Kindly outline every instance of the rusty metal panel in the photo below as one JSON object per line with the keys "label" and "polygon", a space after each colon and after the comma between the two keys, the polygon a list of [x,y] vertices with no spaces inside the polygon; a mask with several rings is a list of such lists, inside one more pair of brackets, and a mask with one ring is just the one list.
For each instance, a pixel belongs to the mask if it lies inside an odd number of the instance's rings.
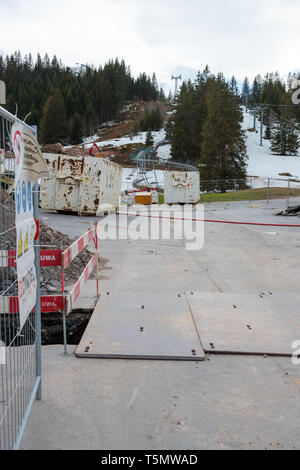
{"label": "rusty metal panel", "polygon": [[110,205],[116,208],[118,207],[122,181],[122,167],[114,163],[102,158],[88,157],[73,157],[62,155],[45,154],[46,160],[51,171],[51,177],[43,181],[41,187],[42,192],[41,197],[41,207],[46,209],[55,210],[76,212],[79,214],[96,214],[100,205]]}
{"label": "rusty metal panel", "polygon": [[194,293],[186,294],[198,331],[205,352],[218,353],[252,354],[289,356],[293,355],[292,344],[295,340],[300,329],[300,318],[299,314],[300,294],[281,293],[283,294],[265,293],[244,295],[232,293]]}
{"label": "rusty metal panel", "polygon": [[50,176],[49,178],[45,178],[41,180],[40,191],[40,204],[41,208],[51,210],[55,208],[56,184],[56,179],[58,160],[57,155],[48,154],[44,154],[44,158],[47,164],[49,169]]}
{"label": "rusty metal panel", "polygon": [[95,214],[98,208],[100,200],[100,193],[102,169],[102,164],[99,159],[94,157],[95,158],[85,158],[85,163],[83,173],[83,178],[81,183],[80,192],[80,198],[78,212],[80,214]]}
{"label": "rusty metal panel", "polygon": [[102,294],[76,353],[77,357],[90,358],[108,358],[153,359],[197,361],[205,360],[205,358],[185,295],[180,295],[173,293],[119,293],[108,295]]}
{"label": "rusty metal panel", "polygon": [[85,159],[81,157],[72,157],[61,155],[58,158],[58,167],[57,171],[56,178],[61,179],[71,178],[74,180],[82,181],[85,162]]}
{"label": "rusty metal panel", "polygon": [[102,159],[98,159],[102,163],[101,167],[102,173],[101,172],[100,191],[100,204],[105,206],[106,205],[111,205],[116,208],[118,207],[119,203],[119,199],[121,192],[122,178],[122,174],[123,168],[115,163],[108,160]]}

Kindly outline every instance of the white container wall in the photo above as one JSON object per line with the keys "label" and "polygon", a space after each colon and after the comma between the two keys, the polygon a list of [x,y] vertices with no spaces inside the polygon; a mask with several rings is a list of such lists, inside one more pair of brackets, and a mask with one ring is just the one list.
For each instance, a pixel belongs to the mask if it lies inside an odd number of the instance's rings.
{"label": "white container wall", "polygon": [[118,207],[122,181],[122,167],[103,158],[89,157],[74,157],[62,155],[50,154],[44,154],[44,158],[48,165],[50,170],[50,178],[41,180],[41,189],[40,202],[41,208],[52,210],[75,212],[81,215],[93,215],[99,212],[109,210],[109,206]]}
{"label": "white container wall", "polygon": [[166,204],[195,204],[199,202],[200,198],[200,176],[199,172],[182,172],[174,171],[172,172],[165,172],[164,183],[164,198]]}

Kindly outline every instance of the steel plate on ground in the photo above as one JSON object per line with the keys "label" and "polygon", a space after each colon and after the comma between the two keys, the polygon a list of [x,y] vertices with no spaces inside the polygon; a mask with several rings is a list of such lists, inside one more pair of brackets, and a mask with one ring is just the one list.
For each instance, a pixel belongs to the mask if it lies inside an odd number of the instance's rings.
{"label": "steel plate on ground", "polygon": [[300,316],[299,311],[300,295],[296,293],[263,293],[256,295],[248,295],[216,293],[202,293],[196,292],[192,294],[187,292],[187,297],[198,331],[204,351],[214,353],[259,354],[289,356],[293,355],[292,343],[300,336]]}
{"label": "steel plate on ground", "polygon": [[76,353],[76,357],[93,358],[111,358],[185,360],[195,361],[204,360],[205,358],[189,307],[187,300],[185,295],[158,293],[151,294],[133,293],[120,293],[101,296]]}

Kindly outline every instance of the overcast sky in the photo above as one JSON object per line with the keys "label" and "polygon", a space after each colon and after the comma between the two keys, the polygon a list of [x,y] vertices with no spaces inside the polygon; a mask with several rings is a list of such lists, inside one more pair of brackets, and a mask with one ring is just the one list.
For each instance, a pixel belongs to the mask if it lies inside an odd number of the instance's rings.
{"label": "overcast sky", "polygon": [[159,83],[169,83],[172,73],[182,73],[186,78],[194,75],[197,70],[202,69],[208,64],[213,72],[223,71],[226,77],[234,75],[241,81],[246,75],[252,80],[255,75],[278,70],[283,77],[290,71],[299,70],[300,30],[299,26],[300,12],[300,0],[0,0],[0,50],[6,54],[19,50],[24,54],[31,51],[35,56],[38,51],[43,55],[47,52],[51,57],[54,53],[67,65],[73,66],[78,63],[99,65],[114,57],[123,58],[135,75],[142,71],[152,74],[156,72]]}

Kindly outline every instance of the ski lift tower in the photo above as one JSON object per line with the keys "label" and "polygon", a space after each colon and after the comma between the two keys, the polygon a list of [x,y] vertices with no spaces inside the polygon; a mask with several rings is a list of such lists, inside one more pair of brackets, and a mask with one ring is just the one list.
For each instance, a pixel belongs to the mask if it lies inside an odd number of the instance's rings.
{"label": "ski lift tower", "polygon": [[180,81],[182,80],[182,76],[181,75],[177,76],[173,76],[172,74],[172,80],[175,80],[175,96],[177,95],[178,89],[178,83],[180,79]]}

